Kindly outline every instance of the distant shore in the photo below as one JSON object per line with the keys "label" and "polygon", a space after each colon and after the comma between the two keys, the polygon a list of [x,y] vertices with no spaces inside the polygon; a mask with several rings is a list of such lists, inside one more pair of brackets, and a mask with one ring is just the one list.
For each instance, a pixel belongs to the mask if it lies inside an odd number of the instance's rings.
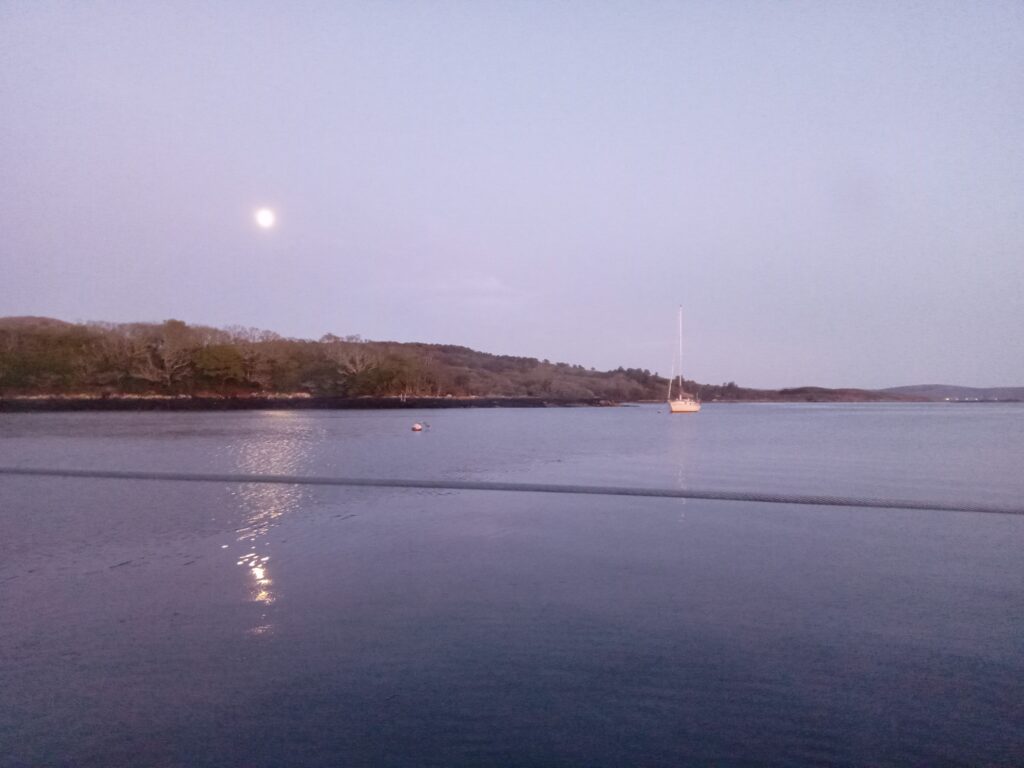
{"label": "distant shore", "polygon": [[[269,395],[109,395],[21,395],[0,397],[0,413],[56,412],[175,411],[325,410],[455,409],[460,408],[539,408],[614,407],[629,404],[664,404],[663,400],[644,400],[625,403],[598,398],[482,397],[347,397],[315,396],[304,393],[281,393]],[[762,396],[707,400],[704,404],[775,403],[903,403],[944,402],[935,398],[892,394],[862,390],[834,390],[819,388],[801,388],[781,391],[763,391]],[[1015,399],[987,400],[949,400],[945,402],[976,403],[1021,402]]]}
{"label": "distant shore", "polygon": [[275,396],[168,396],[148,395],[99,397],[77,396],[39,396],[0,398],[0,412],[135,411],[220,411],[243,410],[358,410],[401,409],[491,408],[604,407],[616,406],[620,403],[600,399],[567,399],[520,397],[478,397],[466,398],[444,397],[365,397],[353,398],[291,395]]}

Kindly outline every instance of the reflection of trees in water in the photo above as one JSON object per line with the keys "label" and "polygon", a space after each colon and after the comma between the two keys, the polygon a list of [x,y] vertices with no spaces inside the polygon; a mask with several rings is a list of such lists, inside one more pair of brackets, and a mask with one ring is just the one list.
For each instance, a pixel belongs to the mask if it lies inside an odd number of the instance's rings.
{"label": "reflection of trees in water", "polygon": [[[242,484],[232,493],[239,501],[245,516],[245,524],[237,529],[237,540],[249,550],[239,557],[237,564],[247,569],[250,580],[251,600],[266,606],[274,603],[277,597],[270,574],[270,543],[266,535],[284,515],[299,509],[308,490],[300,486],[277,484]],[[239,441],[233,448],[238,469],[247,474],[302,474],[310,455],[313,442],[321,433],[308,416],[294,411],[268,413],[264,427]],[[270,631],[271,625],[264,623],[253,628],[253,633],[262,634]]]}

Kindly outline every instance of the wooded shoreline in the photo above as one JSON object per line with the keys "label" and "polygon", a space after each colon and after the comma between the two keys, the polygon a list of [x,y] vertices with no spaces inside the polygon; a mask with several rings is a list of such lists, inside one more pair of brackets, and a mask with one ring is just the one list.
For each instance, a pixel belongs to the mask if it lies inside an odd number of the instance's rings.
{"label": "wooded shoreline", "polygon": [[[287,409],[373,409],[609,406],[624,403],[665,402],[669,380],[647,369],[629,368],[599,371],[576,364],[486,353],[455,345],[369,341],[356,336],[325,335],[318,340],[287,339],[269,331],[237,327],[219,329],[168,320],[161,323],[75,324],[43,317],[0,317],[0,412],[83,411],[178,411]],[[704,402],[897,402],[1009,400],[1024,398],[1024,388],[976,389],[932,385],[876,390],[806,386],[780,389],[741,388],[734,381],[710,385],[683,379],[681,388]]]}
{"label": "wooded shoreline", "polygon": [[[314,396],[298,393],[273,396],[257,395],[227,396],[209,395],[169,396],[165,395],[89,396],[59,395],[0,397],[0,413],[77,412],[154,412],[286,410],[374,410],[425,409],[617,407],[630,404],[665,404],[659,400],[626,403],[599,398],[477,397],[358,397]],[[772,392],[756,398],[716,400],[712,403],[811,403],[934,402],[926,398],[885,397],[869,391],[843,390],[814,390],[809,392],[805,389]]]}
{"label": "wooded shoreline", "polygon": [[32,397],[0,398],[0,412],[65,412],[82,411],[103,412],[126,411],[238,411],[261,410],[373,410],[406,409],[503,408],[596,407],[618,406],[616,402],[599,399],[550,399],[525,397],[491,398],[369,397],[349,398],[324,396],[302,397],[274,397],[252,396],[238,397],[168,396],[132,397]]}

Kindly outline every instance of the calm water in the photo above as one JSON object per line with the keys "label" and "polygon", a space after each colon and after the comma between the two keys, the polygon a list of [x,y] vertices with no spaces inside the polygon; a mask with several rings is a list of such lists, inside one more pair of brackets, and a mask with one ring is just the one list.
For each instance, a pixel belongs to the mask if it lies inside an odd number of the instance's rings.
{"label": "calm water", "polygon": [[[89,766],[580,765],[1023,765],[1024,761],[1024,517],[623,498],[0,477],[0,764]],[[0,415],[0,466],[449,478],[844,494],[1018,505],[1024,497],[1024,407],[1011,405],[710,405],[698,417],[670,417],[656,408],[378,412]],[[414,420],[429,421],[429,432],[411,433]]]}

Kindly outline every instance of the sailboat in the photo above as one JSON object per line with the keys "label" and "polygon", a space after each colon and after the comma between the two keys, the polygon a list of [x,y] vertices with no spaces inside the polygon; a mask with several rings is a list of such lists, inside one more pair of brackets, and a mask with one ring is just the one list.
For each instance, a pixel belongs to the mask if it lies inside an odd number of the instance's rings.
{"label": "sailboat", "polygon": [[678,386],[675,399],[672,394],[674,377],[670,377],[668,391],[668,405],[672,414],[681,413],[695,413],[700,411],[700,403],[696,396],[685,392],[683,388],[682,365],[682,307],[680,307],[678,320],[679,326],[679,367]]}

